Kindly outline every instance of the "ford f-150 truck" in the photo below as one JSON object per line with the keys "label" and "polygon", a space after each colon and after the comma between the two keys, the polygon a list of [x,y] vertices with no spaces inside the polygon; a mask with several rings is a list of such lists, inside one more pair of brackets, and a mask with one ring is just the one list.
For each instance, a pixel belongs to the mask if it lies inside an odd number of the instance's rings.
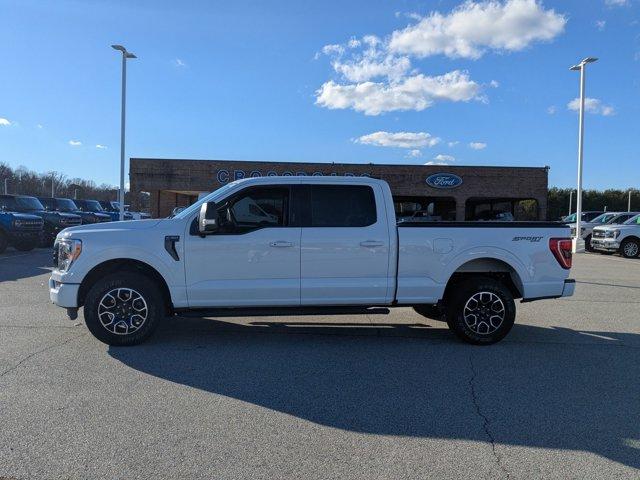
{"label": "ford f-150 truck", "polygon": [[[49,283],[50,299],[76,319],[78,307],[83,307],[85,323],[94,336],[110,345],[129,345],[141,342],[151,334],[163,316],[188,310],[204,313],[212,308],[273,307],[286,311],[285,307],[388,306],[410,306],[431,319],[446,319],[449,327],[463,340],[479,345],[497,342],[509,332],[515,320],[515,298],[525,301],[573,295],[575,283],[568,278],[572,260],[568,226],[549,222],[403,222],[397,225],[391,191],[385,181],[368,178],[338,177],[265,177],[240,180],[227,184],[171,218],[72,227],[59,234],[55,245],[54,268]],[[255,214],[248,214],[256,204],[259,208]]]}
{"label": "ford f-150 truck", "polygon": [[10,245],[20,251],[30,251],[40,244],[43,228],[43,220],[38,216],[6,211],[5,209],[0,209],[0,253],[4,252],[6,248]]}
{"label": "ford f-150 truck", "polygon": [[79,216],[67,213],[48,211],[37,198],[24,195],[0,195],[0,209],[38,216],[44,221],[44,227],[40,246],[47,247],[52,246],[59,231],[71,226],[76,226],[81,224],[81,220]]}
{"label": "ford f-150 truck", "polygon": [[592,247],[597,251],[612,253],[618,252],[627,258],[637,258],[640,254],[640,214],[631,218],[620,225],[610,225],[595,227],[593,231],[591,242]]}

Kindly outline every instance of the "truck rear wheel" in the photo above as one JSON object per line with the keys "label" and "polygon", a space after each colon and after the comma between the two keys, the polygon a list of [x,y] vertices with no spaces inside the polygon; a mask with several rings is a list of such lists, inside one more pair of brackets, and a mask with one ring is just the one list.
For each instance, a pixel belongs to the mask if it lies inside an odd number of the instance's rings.
{"label": "truck rear wheel", "polygon": [[6,249],[8,245],[8,239],[4,232],[0,231],[0,254],[4,252]]}
{"label": "truck rear wheel", "polygon": [[640,243],[637,239],[629,238],[623,241],[620,247],[620,251],[625,258],[635,258],[639,256],[640,252]]}
{"label": "truck rear wheel", "polygon": [[141,343],[151,336],[165,314],[164,304],[160,289],[153,280],[144,275],[133,272],[128,272],[117,274],[112,274],[98,280],[87,293],[84,306],[84,315],[86,324],[91,333],[100,341],[109,345],[118,346],[135,345]]}
{"label": "truck rear wheel", "polygon": [[506,286],[493,278],[485,277],[473,277],[455,287],[447,302],[447,323],[449,327],[459,338],[468,343],[479,345],[486,345],[496,343],[505,337],[511,329],[515,320],[515,305],[512,294]]}

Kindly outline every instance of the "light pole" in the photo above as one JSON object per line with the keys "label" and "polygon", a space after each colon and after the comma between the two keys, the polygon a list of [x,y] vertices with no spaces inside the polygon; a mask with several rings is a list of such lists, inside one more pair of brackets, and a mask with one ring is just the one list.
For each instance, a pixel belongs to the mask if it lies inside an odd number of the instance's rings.
{"label": "light pole", "polygon": [[131,59],[138,58],[132,53],[127,51],[125,47],[120,45],[112,45],[112,48],[121,52],[122,54],[122,83],[121,106],[121,132],[120,179],[120,186],[118,198],[119,202],[119,219],[120,221],[124,220],[124,201],[125,196],[124,187],[125,165],[125,123],[126,101],[126,63],[127,59]]}
{"label": "light pole", "polygon": [[628,193],[628,212],[631,212],[631,195],[632,193],[631,188]]}
{"label": "light pole", "polygon": [[580,71],[580,100],[579,121],[578,154],[578,169],[577,184],[576,207],[576,235],[573,239],[572,249],[574,253],[578,251],[578,246],[581,236],[582,193],[583,161],[584,125],[585,101],[585,68],[587,64],[597,61],[597,58],[591,57],[587,57],[578,64],[569,68],[573,71]]}

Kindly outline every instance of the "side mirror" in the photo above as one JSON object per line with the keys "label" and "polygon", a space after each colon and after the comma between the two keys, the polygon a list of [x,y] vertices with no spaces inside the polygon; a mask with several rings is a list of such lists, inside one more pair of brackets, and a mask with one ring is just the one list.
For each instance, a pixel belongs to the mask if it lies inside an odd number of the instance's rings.
{"label": "side mirror", "polygon": [[201,205],[200,211],[198,219],[198,229],[200,234],[204,235],[212,233],[218,230],[218,217],[217,206],[215,202],[208,202]]}

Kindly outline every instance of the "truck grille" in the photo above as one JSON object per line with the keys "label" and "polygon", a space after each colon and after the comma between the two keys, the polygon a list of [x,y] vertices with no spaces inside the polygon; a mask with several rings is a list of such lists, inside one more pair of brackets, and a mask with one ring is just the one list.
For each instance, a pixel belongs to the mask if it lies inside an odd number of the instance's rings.
{"label": "truck grille", "polygon": [[43,221],[41,220],[27,220],[29,221],[22,220],[20,224],[20,230],[37,231],[42,229],[43,225]]}
{"label": "truck grille", "polygon": [[592,237],[595,238],[604,238],[605,236],[605,235],[604,231],[593,230]]}
{"label": "truck grille", "polygon": [[77,217],[79,218],[65,218],[60,221],[61,225],[63,225],[66,227],[77,226],[81,225],[81,218]]}
{"label": "truck grille", "polygon": [[56,268],[58,267],[58,245],[57,241],[54,245],[53,249],[52,262],[52,266]]}

